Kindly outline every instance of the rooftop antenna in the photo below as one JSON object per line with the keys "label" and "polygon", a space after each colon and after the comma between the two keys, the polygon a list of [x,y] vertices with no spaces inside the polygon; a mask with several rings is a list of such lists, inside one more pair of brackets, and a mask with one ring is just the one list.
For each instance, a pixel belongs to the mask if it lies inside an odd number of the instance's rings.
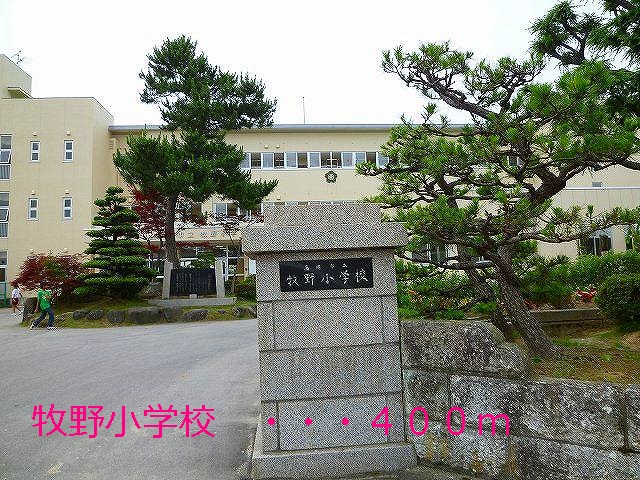
{"label": "rooftop antenna", "polygon": [[25,60],[24,56],[22,55],[22,51],[21,49],[11,56],[11,58],[17,66],[18,65]]}
{"label": "rooftop antenna", "polygon": [[306,118],[305,101],[304,96],[302,96],[302,101],[303,119],[303,124],[306,124]]}

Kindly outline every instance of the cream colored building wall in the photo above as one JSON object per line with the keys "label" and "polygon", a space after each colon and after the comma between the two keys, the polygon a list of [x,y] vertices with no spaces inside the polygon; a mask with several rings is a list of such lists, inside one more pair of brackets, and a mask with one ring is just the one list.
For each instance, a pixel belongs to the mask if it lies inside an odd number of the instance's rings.
{"label": "cream colored building wall", "polygon": [[27,95],[31,95],[31,87],[32,81],[31,77],[5,55],[0,53],[0,98],[11,98],[13,95],[9,92],[8,87],[17,87],[24,91]]}
{"label": "cream colored building wall", "polygon": [[[326,201],[359,200],[377,193],[380,184],[379,179],[355,174],[355,169],[347,168],[300,168],[296,169],[277,169],[269,170],[251,169],[252,178],[267,180],[278,179],[278,185],[265,201],[313,201],[322,200]],[[342,132],[307,132],[303,130],[297,133],[260,130],[256,129],[238,133],[230,133],[227,137],[227,141],[243,147],[245,152],[282,152],[295,151],[299,152],[326,151],[380,151],[380,147],[388,138],[388,131],[376,132],[364,132],[355,130]],[[335,183],[328,183],[324,176],[330,169],[338,174]]]}
{"label": "cream colored building wall", "polygon": [[[320,200],[329,201],[358,200],[377,193],[379,185],[379,179],[357,175],[355,169],[347,168],[300,168],[296,169],[275,169],[269,170],[251,169],[252,179],[272,180],[277,178],[278,186],[264,201],[313,201]],[[340,132],[282,132],[263,129],[253,129],[242,132],[232,132],[225,137],[227,142],[241,146],[245,152],[280,152],[295,151],[299,152],[318,151],[380,151],[380,145],[388,139],[388,132],[360,132],[356,131]],[[117,149],[125,150],[128,133],[113,134]],[[328,183],[324,176],[330,170],[337,173],[336,183]],[[210,211],[213,201],[224,201],[219,198],[212,198],[202,206]],[[151,130],[149,135],[159,135],[158,130]],[[119,177],[114,169],[113,175]]]}
{"label": "cream colored building wall", "polygon": [[[0,99],[0,133],[12,135],[11,180],[0,181],[0,191],[9,191],[9,225],[8,238],[0,239],[0,250],[8,250],[7,280],[14,279],[21,264],[30,253],[65,252],[75,253],[82,252],[86,247],[86,236],[84,232],[89,228],[95,210],[92,202],[96,197],[96,191],[106,180],[104,174],[106,165],[111,162],[108,152],[108,126],[114,119],[94,98],[43,98],[39,99]],[[27,219],[29,198],[38,198],[38,220]],[[71,197],[73,208],[72,219],[63,219],[62,197]],[[40,141],[40,162],[32,162],[30,156],[30,141]],[[64,140],[73,140],[73,162],[64,162]]]}
{"label": "cream colored building wall", "polygon": [[[370,151],[380,151],[381,146],[388,138],[388,131],[377,129],[354,129],[344,125],[342,132],[339,128],[308,128],[311,126],[298,126],[297,131],[293,128],[255,129],[229,133],[226,138],[228,142],[242,147],[245,152]],[[376,194],[380,184],[380,179],[357,175],[353,169],[300,168],[296,169],[251,169],[252,178],[265,180],[278,179],[278,187],[264,200],[277,202],[298,201],[352,201]],[[556,205],[564,207],[593,204],[597,210],[609,209],[619,206],[634,208],[640,205],[640,173],[621,167],[614,167],[602,171],[583,174],[572,179],[566,188],[553,200]],[[577,254],[577,242],[570,242],[562,244],[540,244],[540,253],[547,255],[565,254],[574,258]],[[211,240],[224,244],[225,236],[211,229],[210,233],[202,234],[197,230],[187,231],[182,235],[182,241]],[[612,229],[612,246],[614,250],[621,251],[625,250],[624,229],[620,227]],[[337,173],[336,183],[327,183],[324,175],[329,169]],[[118,148],[126,148],[126,134],[116,135]],[[211,211],[213,202],[225,201],[214,197],[202,206]],[[603,188],[592,187],[592,182],[602,182]],[[159,131],[150,131],[153,136]]]}
{"label": "cream colored building wall", "polygon": [[[600,188],[596,187],[567,187],[554,198],[554,205],[566,208],[575,205],[585,206],[594,205],[594,212],[597,213],[617,207],[636,208],[640,206],[640,172],[626,170],[627,185],[621,186],[613,186]],[[539,252],[544,255],[551,256],[562,254],[572,257],[577,256],[577,242],[571,242],[563,244],[552,244],[542,243],[539,247]],[[613,227],[611,231],[612,237],[612,251],[625,251],[625,227]],[[599,177],[603,182],[622,182],[623,178],[620,172],[612,171],[610,176],[605,176],[603,170]]]}

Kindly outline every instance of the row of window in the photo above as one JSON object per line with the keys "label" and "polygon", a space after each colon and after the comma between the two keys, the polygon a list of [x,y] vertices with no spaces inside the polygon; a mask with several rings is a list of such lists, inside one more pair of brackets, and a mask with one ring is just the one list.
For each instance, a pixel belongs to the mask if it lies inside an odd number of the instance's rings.
{"label": "row of window", "polygon": [[[73,204],[72,197],[62,197],[62,220],[72,219],[73,215]],[[38,220],[39,198],[28,198],[28,213],[27,220]]]}
{"label": "row of window", "polygon": [[[9,207],[9,192],[0,192],[0,238],[6,238],[8,235]],[[38,220],[39,198],[29,198],[27,208],[27,220]],[[62,220],[72,219],[73,214],[72,197],[62,197]]]}
{"label": "row of window", "polygon": [[365,161],[373,163],[380,167],[385,166],[388,162],[388,158],[383,155],[379,152],[350,152],[319,151],[315,152],[246,152],[245,157],[240,166],[245,169],[286,169],[309,168],[355,168],[356,165]]}
{"label": "row of window", "polygon": [[[6,165],[11,164],[12,139],[11,135],[0,135],[0,165]],[[74,140],[63,140],[64,151],[63,162],[72,162],[74,155]],[[30,141],[30,161],[35,162],[39,162],[41,153],[41,141]]]}
{"label": "row of window", "polygon": [[262,214],[265,205],[279,204],[290,205],[308,205],[321,204],[325,205],[336,204],[355,203],[355,201],[347,200],[342,201],[296,201],[274,202],[264,202],[260,204],[259,208],[250,211],[242,209],[233,203],[228,203],[214,202],[212,212],[218,215],[247,217],[248,219],[254,218]]}

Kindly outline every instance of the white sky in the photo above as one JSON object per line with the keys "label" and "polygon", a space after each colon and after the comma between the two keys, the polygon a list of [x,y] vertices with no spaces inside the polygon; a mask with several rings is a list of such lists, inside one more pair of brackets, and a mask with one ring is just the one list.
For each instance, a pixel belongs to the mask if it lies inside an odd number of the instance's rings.
{"label": "white sky", "polygon": [[[403,113],[417,120],[425,100],[417,93],[403,85],[399,79],[381,71],[381,52],[401,44],[410,51],[421,42],[450,40],[455,48],[472,50],[479,56],[494,58],[505,55],[523,57],[531,39],[527,30],[532,21],[542,15],[554,4],[556,0],[535,0],[377,1],[326,0],[320,1],[163,1],[54,1],[0,0],[0,52],[10,56],[20,50],[25,60],[20,64],[33,78],[33,95],[37,97],[60,96],[94,96],[114,115],[116,124],[152,124],[161,122],[156,107],[142,104],[139,99],[142,83],[137,74],[146,67],[146,54],[167,37],[174,37],[184,33],[196,40],[211,62],[231,71],[244,71],[256,75],[266,83],[268,96],[278,98],[275,123],[302,123],[301,96],[305,97],[307,123],[397,123]],[[463,121],[451,115],[453,121]]]}

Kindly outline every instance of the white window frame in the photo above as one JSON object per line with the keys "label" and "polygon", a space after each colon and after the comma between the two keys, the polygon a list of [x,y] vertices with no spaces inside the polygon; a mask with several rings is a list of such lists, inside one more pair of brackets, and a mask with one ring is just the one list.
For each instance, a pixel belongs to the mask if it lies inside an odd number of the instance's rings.
{"label": "white window frame", "polygon": [[[274,168],[275,160],[275,156],[274,152],[261,152],[261,169],[266,170],[273,170]],[[265,160],[265,155],[269,155],[269,154],[272,156],[271,167],[265,167],[265,163],[264,158]]]}
{"label": "white window frame", "polygon": [[[313,151],[311,152],[307,152],[307,168],[310,168],[317,169],[321,168],[321,152],[317,151]],[[312,166],[311,163],[311,155],[314,155],[312,154],[317,154],[318,158],[317,159],[317,166]]]}
{"label": "white window frame", "polygon": [[[355,152],[345,151],[346,152],[341,152],[341,166],[342,168],[351,169],[355,168]],[[351,166],[345,166],[345,156],[346,156],[349,155],[351,160]]]}
{"label": "white window frame", "polygon": [[[65,163],[69,163],[73,162],[74,158],[74,141],[65,139],[63,142],[64,147],[64,151],[63,162]],[[71,159],[67,159],[67,153],[71,151]],[[72,145],[70,149],[67,148],[67,144],[68,144]]]}
{"label": "white window frame", "polygon": [[[215,215],[222,215],[227,216],[228,212],[228,203],[226,202],[214,202],[213,209],[214,216]],[[224,212],[219,212],[218,209],[218,205],[224,205]]]}
{"label": "white window frame", "polygon": [[[386,166],[388,164],[389,160],[389,158],[383,155],[379,152],[376,152],[376,165],[378,168],[382,168]],[[380,161],[381,157],[384,158],[386,158],[386,163],[383,165],[381,165]]]}
{"label": "white window frame", "polygon": [[[298,167],[298,152],[296,151],[294,152],[285,152],[285,169],[297,169]],[[290,156],[291,154],[293,157],[293,163],[290,158]]]}
{"label": "white window frame", "polygon": [[10,205],[10,201],[9,192],[0,192],[0,194],[6,194],[7,196],[7,206],[1,206],[0,208],[0,212],[2,212],[3,217],[7,217],[5,218],[0,218],[0,224],[4,224],[7,232],[7,235],[5,236],[0,237],[1,238],[8,238],[8,226],[10,213],[9,210]]}
{"label": "white window frame", "polygon": [[11,176],[12,151],[12,135],[8,134],[1,134],[0,137],[9,137],[9,148],[2,148],[0,143],[0,159],[2,154],[8,152],[7,160],[3,162],[0,160],[0,167],[3,171],[6,171],[6,178],[4,175],[0,180],[10,180]]}
{"label": "white window frame", "polygon": [[[73,202],[72,197],[63,197],[62,200],[62,219],[65,220],[71,220],[73,217]],[[65,211],[69,211],[70,216],[65,216]],[[69,201],[69,205],[68,207],[64,204],[68,199]]]}
{"label": "white window frame", "polygon": [[[341,169],[342,167],[342,160],[341,153],[343,152],[333,151],[328,151],[329,155],[329,165],[327,166],[322,166],[322,157],[320,161],[321,167],[321,168],[326,169],[332,170],[333,169]],[[339,152],[340,156],[336,157],[336,156]],[[333,163],[335,160],[335,166]]]}
{"label": "white window frame", "polygon": [[[28,205],[27,220],[32,221],[36,221],[38,220],[38,216],[39,202],[38,198],[33,197],[29,197],[31,198],[28,198]],[[32,211],[35,211],[35,217],[31,216]],[[35,201],[35,208],[32,204],[33,201]]]}
{"label": "white window frame", "polygon": [[[31,141],[30,144],[30,161],[35,163],[40,162],[40,152],[41,142],[39,141]],[[37,145],[37,149],[33,149],[35,145]],[[36,159],[34,161],[34,154],[36,155]]]}
{"label": "white window frame", "polygon": [[[366,152],[362,151],[346,151],[341,153],[341,163],[340,168],[351,169],[355,169],[357,164],[366,162]],[[345,166],[344,158],[346,153],[351,156],[351,166]],[[358,154],[362,155],[362,159],[358,162]]]}
{"label": "white window frame", "polygon": [[8,158],[6,162],[3,162],[0,160],[0,163],[5,164],[11,164],[12,150],[12,135],[8,134],[0,134],[0,137],[9,137],[10,146],[7,150],[7,148],[2,148],[1,143],[0,146],[0,157],[1,159],[1,153],[3,152],[7,152],[9,153]]}

